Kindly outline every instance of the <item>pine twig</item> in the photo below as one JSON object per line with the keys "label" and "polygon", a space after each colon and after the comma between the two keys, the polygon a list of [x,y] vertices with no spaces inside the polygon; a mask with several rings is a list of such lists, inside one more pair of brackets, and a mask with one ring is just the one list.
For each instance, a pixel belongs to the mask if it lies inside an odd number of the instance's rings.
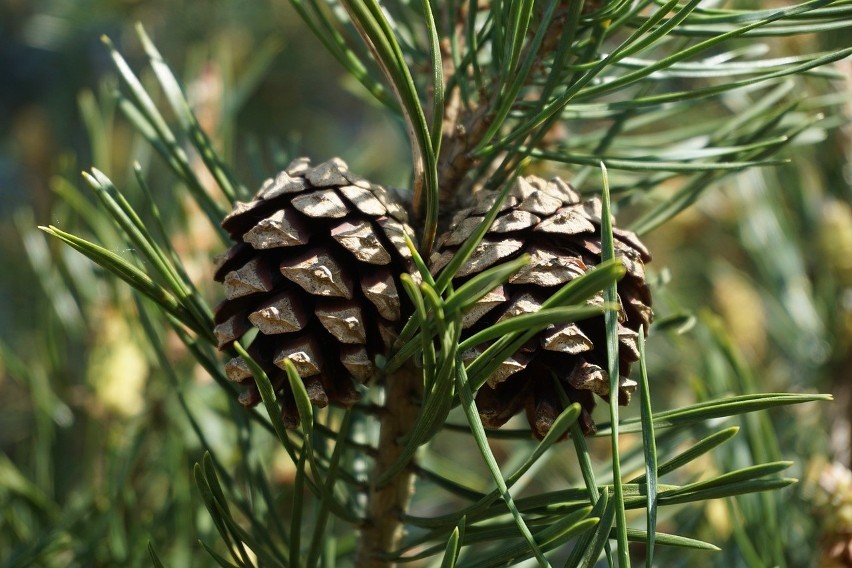
{"label": "pine twig", "polygon": [[385,395],[385,407],[380,419],[380,437],[371,486],[369,492],[367,517],[362,527],[359,548],[355,565],[366,568],[388,568],[396,564],[386,558],[386,554],[397,547],[403,535],[402,515],[407,509],[413,490],[414,475],[412,468],[405,468],[380,487],[374,483],[396,462],[403,448],[401,441],[416,423],[419,410],[419,401],[422,395],[422,377],[420,371],[410,363],[386,378]]}
{"label": "pine twig", "polygon": [[[483,161],[484,157],[474,154],[474,149],[481,143],[494,122],[499,119],[498,114],[500,84],[496,78],[489,79],[488,85],[479,89],[479,102],[472,104],[463,100],[460,83],[469,79],[463,75],[470,73],[465,66],[457,70],[452,56],[450,38],[444,37],[441,43],[443,68],[443,75],[447,81],[456,80],[445,94],[443,125],[443,141],[438,158],[439,198],[443,208],[450,211],[457,209],[459,199],[470,195],[472,187],[476,185],[477,180],[466,179]],[[529,50],[534,50],[533,72],[528,75],[524,84],[528,88],[536,75],[546,73],[546,60],[556,48],[565,30],[567,12],[561,9],[550,23],[541,43],[537,48],[531,45],[525,46],[521,59],[527,58]],[[457,19],[459,23],[454,31],[456,45],[465,46],[465,34],[462,24],[469,16],[465,5],[460,7]],[[538,89],[537,94],[541,96],[547,94]]]}

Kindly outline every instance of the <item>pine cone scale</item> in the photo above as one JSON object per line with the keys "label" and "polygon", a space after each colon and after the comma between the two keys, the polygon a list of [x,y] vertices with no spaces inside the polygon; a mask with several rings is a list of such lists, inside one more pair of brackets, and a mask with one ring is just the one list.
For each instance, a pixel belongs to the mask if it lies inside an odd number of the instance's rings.
{"label": "pine cone scale", "polygon": [[214,336],[217,340],[217,347],[220,349],[227,347],[249,330],[251,326],[247,318],[242,313],[231,317],[223,322],[216,325],[213,330]]}
{"label": "pine cone scale", "polygon": [[336,257],[324,249],[313,249],[281,262],[280,271],[287,279],[296,284],[312,295],[326,297],[341,297],[347,299],[353,299],[353,280]]}
{"label": "pine cone scale", "polygon": [[266,249],[302,245],[307,244],[310,233],[305,223],[290,210],[281,210],[265,218],[247,232],[242,238],[255,249]]}
{"label": "pine cone scale", "polygon": [[339,302],[321,301],[317,307],[315,313],[326,330],[342,343],[366,344],[366,330],[363,323],[364,318],[363,313],[358,303],[354,302]]}
{"label": "pine cone scale", "polygon": [[347,185],[339,188],[340,191],[348,201],[354,205],[360,212],[366,215],[374,217],[379,217],[387,215],[388,211],[383,202],[367,189],[354,185]]}
{"label": "pine cone scale", "polygon": [[377,270],[368,273],[363,276],[361,280],[361,289],[364,295],[372,304],[377,310],[379,315],[386,320],[391,321],[398,321],[401,317],[401,301],[393,274],[387,270]]}
{"label": "pine cone scale", "polygon": [[280,343],[281,346],[276,353],[272,362],[282,370],[286,370],[285,359],[289,359],[294,365],[299,376],[303,379],[309,377],[321,374],[320,350],[317,341],[312,337],[296,337]]}
{"label": "pine cone scale", "polygon": [[308,194],[301,194],[295,197],[291,201],[291,205],[297,210],[308,217],[315,218],[330,218],[337,219],[345,217],[350,211],[336,192],[332,189],[312,192]]}
{"label": "pine cone scale", "polygon": [[254,258],[240,268],[227,273],[224,278],[226,298],[230,300],[250,295],[272,291],[276,286],[280,278],[263,258]]}
{"label": "pine cone scale", "polygon": [[285,291],[269,302],[262,305],[260,309],[249,314],[248,318],[249,322],[263,333],[269,335],[294,332],[303,329],[309,321],[309,314],[292,291]]}
{"label": "pine cone scale", "polygon": [[548,326],[549,327],[540,335],[541,345],[545,350],[576,355],[593,349],[594,345],[592,341],[575,323]]}

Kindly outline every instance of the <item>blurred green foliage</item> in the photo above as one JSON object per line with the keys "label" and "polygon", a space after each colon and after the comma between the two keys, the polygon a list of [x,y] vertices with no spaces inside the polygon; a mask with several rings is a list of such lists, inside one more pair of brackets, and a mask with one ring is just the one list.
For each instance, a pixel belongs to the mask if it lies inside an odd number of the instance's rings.
{"label": "blurred green foliage", "polygon": [[[377,107],[310,35],[285,1],[253,2],[5,0],[0,6],[0,253],[4,268],[0,284],[0,557],[3,566],[147,566],[149,541],[168,566],[206,565],[210,558],[196,541],[218,541],[191,475],[207,444],[237,473],[268,478],[284,508],[293,496],[293,464],[269,456],[275,446],[267,439],[242,456],[236,439],[248,431],[228,421],[230,401],[185,352],[123,285],[100,278],[102,271],[34,230],[37,224],[59,223],[70,232],[91,234],[122,257],[134,254],[110,226],[91,226],[83,220],[94,201],[78,174],[93,164],[130,188],[134,160],[142,165],[157,203],[174,202],[163,215],[193,278],[212,303],[217,295],[209,285],[210,258],[222,249],[160,163],[116,111],[111,95],[117,83],[100,36],[106,32],[133,65],[144,58],[132,25],[141,21],[183,83],[203,125],[246,184],[253,188],[276,167],[276,157],[292,151],[320,157],[344,155],[355,171],[392,185],[406,185],[408,153],[401,124]],[[656,554],[660,565],[758,565],[769,556],[793,566],[817,565],[836,528],[824,522],[816,480],[824,464],[836,459],[849,464],[852,350],[852,139],[848,93],[827,94],[822,82],[819,96],[845,100],[828,136],[815,148],[790,147],[791,164],[730,177],[695,207],[647,236],[658,286],[655,301],[658,314],[689,325],[654,334],[648,345],[653,408],[660,410],[733,392],[832,392],[836,403],[796,407],[745,419],[736,441],[700,463],[709,471],[729,471],[761,459],[795,459],[792,476],[807,480],[776,497],[763,495],[661,513],[659,530],[691,535],[717,544],[725,551],[712,556],[661,549]],[[471,451],[472,443],[444,433],[426,459],[451,469],[454,452]],[[760,548],[773,534],[764,521],[774,514],[783,538],[772,552]],[[775,428],[780,447],[754,447],[761,429]],[[785,48],[796,54],[799,42],[844,42],[840,36],[794,39]],[[168,352],[154,353],[144,335],[161,334]],[[592,453],[607,459],[605,446],[592,440]],[[415,509],[428,506],[430,494],[418,494]],[[180,405],[189,406],[198,423],[190,424]],[[534,482],[546,485],[554,481],[545,475]],[[836,64],[849,75],[850,61]],[[553,458],[571,464],[572,455]]]}

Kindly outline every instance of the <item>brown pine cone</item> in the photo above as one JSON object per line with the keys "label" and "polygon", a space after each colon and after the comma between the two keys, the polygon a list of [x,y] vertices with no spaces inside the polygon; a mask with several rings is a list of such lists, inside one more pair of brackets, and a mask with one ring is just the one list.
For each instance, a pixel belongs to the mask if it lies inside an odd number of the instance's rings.
{"label": "brown pine cone", "polygon": [[[499,321],[518,315],[537,311],[543,302],[566,283],[591,269],[601,261],[601,201],[596,197],[584,200],[567,184],[557,177],[550,181],[528,176],[517,181],[483,240],[453,278],[455,288],[483,270],[527,253],[531,261],[508,281],[479,300],[464,317],[465,338]],[[478,392],[476,400],[482,420],[487,427],[498,429],[523,408],[535,435],[543,438],[563,408],[555,381],[559,382],[572,402],[579,402],[583,409],[580,423],[587,434],[596,430],[590,414],[595,406],[594,393],[609,401],[609,392],[604,321],[602,316],[574,323],[549,326],[502,364]],[[640,332],[646,333],[652,318],[651,298],[644,274],[644,263],[650,260],[649,252],[632,232],[613,229],[615,252],[627,268],[627,274],[617,285],[620,307],[618,328],[620,372],[619,404],[626,406],[637,384],[628,378],[631,364],[638,360],[637,337]],[[429,267],[434,274],[448,264],[460,246],[479,224],[495,202],[497,195],[491,192],[479,192],[473,207],[462,210],[454,217],[450,230],[439,238]],[[468,363],[488,346],[483,344],[462,355]],[[592,301],[603,302],[601,295]]]}
{"label": "brown pine cone", "polygon": [[[313,404],[322,407],[331,402],[349,406],[360,398],[352,379],[362,384],[375,374],[374,356],[385,353],[395,339],[400,324],[412,311],[399,283],[399,274],[409,271],[411,256],[403,237],[405,231],[414,239],[405,211],[385,189],[353,174],[339,157],[312,168],[307,158],[300,158],[274,178],[266,181],[250,203],[238,203],[221,224],[236,242],[218,261],[214,279],[224,283],[226,299],[215,309],[215,335],[222,350],[254,329],[257,337],[247,339],[249,353],[267,373],[281,401],[284,424],[293,428],[300,422],[285,371],[284,358],[293,361]],[[238,356],[225,365],[228,378],[245,386],[239,401],[250,407],[261,400],[246,362]]]}

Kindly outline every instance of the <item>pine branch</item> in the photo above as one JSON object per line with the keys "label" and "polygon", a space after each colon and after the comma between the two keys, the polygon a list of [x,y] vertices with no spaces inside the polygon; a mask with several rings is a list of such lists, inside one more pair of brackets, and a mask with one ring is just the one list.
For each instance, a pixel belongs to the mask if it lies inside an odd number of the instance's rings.
{"label": "pine branch", "polygon": [[[350,173],[338,159],[314,167],[298,159],[225,218],[224,229],[236,243],[215,269],[228,297],[212,315],[173,247],[155,244],[167,231],[152,234],[119,190],[99,171],[88,178],[103,203],[100,222],[135,247],[144,267],[99,244],[52,227],[45,231],[91,258],[146,296],[195,357],[229,392],[243,384],[242,403],[263,402],[268,415],[249,414],[233,404],[245,455],[271,432],[297,468],[288,529],[271,538],[250,502],[212,454],[196,470],[197,485],[234,562],[279,565],[304,563],[303,527],[313,528],[307,564],[354,560],[357,566],[390,567],[404,555],[448,553],[447,565],[503,565],[534,558],[545,567],[551,550],[576,542],[571,559],[591,565],[617,538],[619,564],[628,564],[628,541],[642,541],[660,557],[664,544],[710,551],[712,544],[655,531],[657,507],[777,489],[793,482],[776,476],[787,464],[779,455],[767,420],[746,419],[749,451],[757,466],[728,463],[720,474],[697,483],[658,483],[657,476],[683,472],[700,455],[730,439],[734,432],[699,441],[701,451],[676,452],[684,435],[704,435],[708,425],[757,410],[824,399],[820,396],[754,394],[726,399],[717,376],[712,398],[701,404],[651,413],[643,338],[651,324],[650,291],[658,292],[643,268],[651,256],[635,235],[612,226],[608,199],[588,198],[558,178],[519,177],[528,164],[548,161],[577,167],[577,180],[588,179],[603,160],[610,167],[613,197],[630,198],[677,182],[681,187],[639,217],[638,228],[649,230],[665,223],[727,172],[781,163],[773,154],[823,121],[797,108],[789,76],[837,78],[821,66],[848,56],[847,50],[765,60],[753,38],[842,27],[852,8],[820,0],[768,12],[701,9],[700,2],[559,2],[456,2],[429,4],[344,0],[345,12],[315,0],[293,3],[326,47],[373,96],[402,117],[411,143],[419,235],[409,234],[402,206],[385,190]],[[183,183],[217,229],[224,205],[211,195],[199,168],[204,167],[228,201],[245,193],[196,121],[176,79],[142,30],[144,48],[178,123],[174,130],[125,60],[110,44],[110,53],[131,96],[118,104]],[[484,465],[490,476],[468,484],[430,465],[413,465],[415,452],[445,430],[471,434]],[[547,467],[543,455],[570,431],[586,488],[568,486],[518,499],[515,484],[534,467]],[[470,503],[442,516],[415,518],[407,513],[416,475]],[[513,474],[505,476],[489,439],[528,440],[531,433],[541,441]],[[379,407],[357,402],[399,333]],[[613,464],[595,473],[585,438],[596,430],[613,441]],[[755,391],[733,345],[719,339],[702,345],[729,362],[744,391]],[[628,368],[638,361],[643,372],[641,419],[622,420],[618,412],[636,387]],[[334,524],[360,531],[356,552],[337,552]],[[379,439],[349,439],[350,420],[379,421]],[[625,510],[648,508],[647,531],[627,529]],[[594,424],[595,396],[612,405],[610,424]],[[430,255],[439,217],[459,216]],[[619,473],[645,460],[646,476],[624,484]],[[497,430],[524,408],[530,429]],[[642,432],[645,446],[618,446],[618,435]],[[451,410],[461,405],[468,424],[462,428],[445,423]],[[181,404],[203,446],[210,447],[182,394]],[[272,494],[259,471],[247,489]],[[237,356],[220,368],[211,345]],[[350,408],[341,422],[334,411],[314,411],[331,403]],[[764,495],[759,514],[774,519],[775,505]],[[263,506],[275,517],[281,504],[269,496]],[[737,113],[733,101],[761,101]],[[508,449],[513,462],[530,446]],[[407,525],[426,529],[406,540]],[[784,561],[776,538],[772,559]],[[230,511],[249,517],[249,530]],[[696,99],[713,108],[699,113]]]}

